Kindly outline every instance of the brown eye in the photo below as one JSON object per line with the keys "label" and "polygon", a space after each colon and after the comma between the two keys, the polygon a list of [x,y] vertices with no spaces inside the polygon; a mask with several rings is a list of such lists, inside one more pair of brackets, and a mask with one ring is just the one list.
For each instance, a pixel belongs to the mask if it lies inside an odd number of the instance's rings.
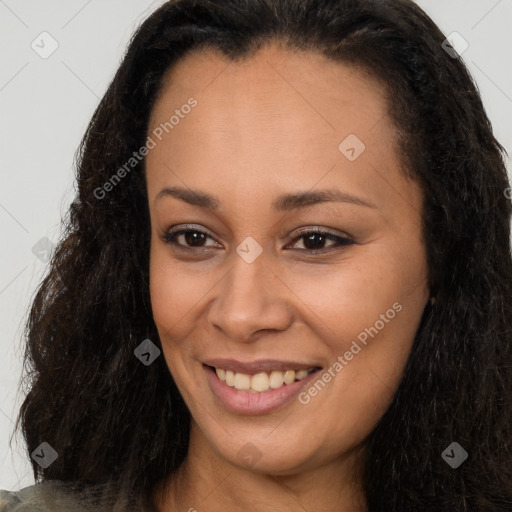
{"label": "brown eye", "polygon": [[[335,247],[354,244],[355,242],[349,238],[335,235],[330,233],[319,231],[306,231],[308,232],[303,232],[295,239],[293,243],[299,240],[303,239],[303,244],[305,248],[298,250],[312,251],[310,252],[331,250],[330,247]],[[325,243],[329,240],[336,242],[326,248]]]}
{"label": "brown eye", "polygon": [[[304,248],[299,248],[298,250],[307,252],[316,253],[329,251],[341,246],[351,245],[355,243],[352,239],[323,231],[317,230],[304,231],[295,238],[291,245],[296,245],[299,240],[303,240]],[[209,238],[216,244],[212,237],[202,230],[193,227],[189,228],[186,227],[175,231],[169,230],[163,234],[162,239],[167,243],[186,250],[191,250],[215,247],[215,245],[205,245]],[[326,247],[327,240],[334,242]]]}
{"label": "brown eye", "polygon": [[162,237],[165,242],[186,249],[213,247],[204,244],[209,239],[213,240],[207,233],[196,228],[184,228],[176,231],[170,230],[164,233],[163,237]]}
{"label": "brown eye", "polygon": [[202,246],[207,236],[206,234],[201,232],[195,231],[182,231],[181,233],[179,232],[175,235],[183,234],[185,241],[187,245],[196,246]]}

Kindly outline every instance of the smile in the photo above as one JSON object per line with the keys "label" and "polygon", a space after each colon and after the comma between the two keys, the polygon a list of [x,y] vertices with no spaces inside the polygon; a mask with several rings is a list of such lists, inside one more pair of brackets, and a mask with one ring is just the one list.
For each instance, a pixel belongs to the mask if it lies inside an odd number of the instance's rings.
{"label": "smile", "polygon": [[217,404],[221,407],[235,413],[249,415],[266,414],[283,407],[293,401],[321,369],[318,367],[304,368],[296,370],[282,370],[262,371],[252,374],[243,373],[203,364],[203,368],[206,374],[207,382]]}
{"label": "smile", "polygon": [[215,367],[216,373],[220,380],[229,386],[241,391],[245,391],[249,393],[262,393],[267,392],[271,389],[278,389],[285,385],[289,385],[304,378],[317,368],[294,370],[263,372],[252,375],[230,371]]}

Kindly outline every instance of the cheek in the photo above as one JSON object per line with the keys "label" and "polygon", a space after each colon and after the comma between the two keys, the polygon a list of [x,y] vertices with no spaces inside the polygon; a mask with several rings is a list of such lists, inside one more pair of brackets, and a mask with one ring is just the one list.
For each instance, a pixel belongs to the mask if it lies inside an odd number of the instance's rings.
{"label": "cheek", "polygon": [[197,276],[196,267],[192,264],[179,264],[170,255],[169,249],[161,244],[154,244],[151,249],[150,266],[150,295],[154,321],[159,330],[165,333],[166,337],[171,336],[178,339],[186,333],[187,327],[187,321],[194,313],[194,307],[199,307],[203,298],[207,295],[209,289],[207,273],[203,278]]}
{"label": "cheek", "polygon": [[[347,264],[342,272],[325,277],[313,285],[310,307],[315,310],[323,325],[324,339],[329,346],[332,358],[331,371],[335,375],[325,387],[320,384],[315,387],[322,389],[321,393],[315,390],[314,385],[307,389],[308,396],[304,396],[304,402],[311,398],[312,411],[316,406],[315,416],[326,418],[326,431],[343,424],[343,435],[359,432],[369,433],[389,405],[399,383],[418,328],[428,296],[424,261],[421,251],[406,266],[397,249],[387,250],[383,249],[380,254],[358,259],[357,263]],[[324,396],[314,404],[316,394]]]}
{"label": "cheek", "polygon": [[[298,267],[281,272],[281,278],[293,292],[294,301],[301,310],[301,315],[308,319],[322,339],[332,340],[332,346],[338,351],[343,350],[345,344],[370,328],[377,322],[377,330],[389,332],[399,345],[401,339],[410,339],[428,296],[424,256],[411,245],[401,251],[400,246],[387,243],[380,246],[376,244],[359,247],[335,265],[309,266]],[[393,307],[397,302],[402,310],[399,315]],[[408,261],[405,249],[410,251]]]}
{"label": "cheek", "polygon": [[186,398],[190,398],[187,387],[182,385],[190,379],[185,361],[191,357],[190,350],[190,344],[186,343],[188,335],[192,332],[194,323],[192,318],[194,314],[194,306],[197,307],[208,288],[200,285],[199,280],[187,275],[179,265],[171,258],[167,247],[159,243],[157,247],[152,245],[150,261],[150,293],[153,318],[161,341],[162,353],[171,374],[182,395]]}
{"label": "cheek", "polygon": [[[428,296],[425,259],[421,247],[403,246],[387,244],[350,258],[328,273],[319,271],[313,279],[311,275],[295,275],[293,289],[303,302],[302,316],[308,315],[311,327],[329,349],[331,364],[340,363],[331,369],[335,376],[328,385],[333,393],[328,401],[318,401],[317,406],[325,405],[324,417],[339,420],[338,414],[329,414],[329,406],[334,409],[342,403],[344,411],[350,410],[359,411],[355,416],[368,426],[385,411],[399,382],[417,332]],[[403,261],[409,255],[409,263]]]}

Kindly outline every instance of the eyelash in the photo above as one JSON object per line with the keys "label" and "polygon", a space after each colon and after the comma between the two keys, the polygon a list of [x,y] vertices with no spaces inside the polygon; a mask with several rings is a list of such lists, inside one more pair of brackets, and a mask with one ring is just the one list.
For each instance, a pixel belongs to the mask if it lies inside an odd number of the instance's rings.
{"label": "eyelash", "polygon": [[[326,248],[316,249],[297,249],[300,251],[307,252],[311,254],[320,254],[349,245],[355,244],[355,242],[349,237],[338,236],[319,229],[310,229],[299,232],[298,234],[292,241],[293,244],[311,234],[321,235],[326,239],[337,242],[337,243]],[[185,251],[202,251],[212,249],[212,247],[191,247],[176,243],[176,239],[179,235],[192,232],[206,235],[209,238],[214,239],[204,231],[193,227],[189,227],[174,231],[174,232],[170,229],[163,234],[162,239],[165,243],[171,244]]]}

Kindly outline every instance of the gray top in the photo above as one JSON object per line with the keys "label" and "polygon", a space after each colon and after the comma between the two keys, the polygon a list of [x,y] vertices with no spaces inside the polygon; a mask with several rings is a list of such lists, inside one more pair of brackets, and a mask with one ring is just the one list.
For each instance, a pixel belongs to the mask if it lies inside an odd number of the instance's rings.
{"label": "gray top", "polygon": [[87,486],[82,486],[57,480],[46,480],[21,489],[17,491],[7,491],[0,488],[0,512],[129,512],[157,512],[151,505],[144,500],[132,495],[127,497],[123,496],[116,498],[114,494],[109,494],[107,487],[103,485]]}

